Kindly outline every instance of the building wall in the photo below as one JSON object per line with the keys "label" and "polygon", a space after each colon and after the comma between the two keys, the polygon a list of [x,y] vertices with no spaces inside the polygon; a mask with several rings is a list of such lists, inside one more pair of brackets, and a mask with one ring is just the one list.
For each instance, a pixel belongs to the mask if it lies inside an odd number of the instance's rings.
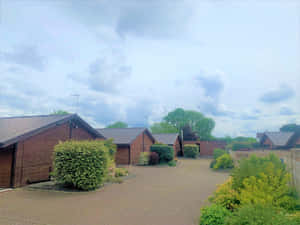
{"label": "building wall", "polygon": [[270,139],[268,138],[266,138],[263,143],[262,145],[264,146],[268,146],[269,148],[273,148],[273,145]]}
{"label": "building wall", "polygon": [[213,156],[213,152],[215,148],[218,148],[225,149],[226,145],[226,143],[225,142],[217,141],[184,141],[184,144],[195,144],[199,146],[200,156],[201,157],[205,157],[209,156],[209,157]]}
{"label": "building wall", "polygon": [[131,164],[137,164],[139,160],[140,153],[143,152],[150,152],[150,148],[154,143],[154,142],[146,132],[143,132],[133,141],[130,147],[131,151]]}
{"label": "building wall", "polygon": [[126,147],[122,146],[124,147],[120,146],[117,146],[117,150],[115,158],[116,164],[121,165],[129,164],[129,151],[130,153],[129,148],[130,150],[129,146]]}
{"label": "building wall", "polygon": [[12,146],[5,148],[1,149],[0,154],[0,187],[6,188],[11,186],[11,173],[13,158],[13,146]]}
{"label": "building wall", "polygon": [[292,168],[293,178],[294,184],[297,189],[298,193],[300,193],[300,149],[293,149],[291,150],[292,158]]}
{"label": "building wall", "polygon": [[[54,146],[60,142],[58,141],[65,141],[69,139],[70,135],[70,127],[68,121],[67,123],[56,126],[36,135],[18,143],[17,147],[15,167],[14,188],[15,187],[23,186],[29,183],[47,180],[49,179],[49,174],[52,170],[53,154]],[[79,127],[80,128],[72,128],[72,137],[78,140],[88,139],[92,139],[94,137],[86,131]]]}
{"label": "building wall", "polygon": [[226,145],[227,144],[223,142],[213,141],[200,141],[200,156],[213,156],[213,153],[214,149],[218,148],[225,149]]}

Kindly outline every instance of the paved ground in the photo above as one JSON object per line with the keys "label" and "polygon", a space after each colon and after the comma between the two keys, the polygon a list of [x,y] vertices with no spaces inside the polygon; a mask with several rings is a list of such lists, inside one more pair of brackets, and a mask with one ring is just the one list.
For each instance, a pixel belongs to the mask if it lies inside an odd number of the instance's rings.
{"label": "paved ground", "polygon": [[193,160],[188,160],[182,159],[178,167],[153,168],[149,167],[130,167],[131,173],[136,176],[126,180],[123,184],[113,184],[97,191],[85,193],[79,192],[75,193],[65,192],[31,190],[24,188],[2,193],[0,193],[0,224],[3,225],[192,225],[197,224],[200,207],[206,203],[208,197],[215,189],[217,184],[224,182],[227,176],[227,173],[222,173],[214,172],[209,169],[209,160],[205,159]]}

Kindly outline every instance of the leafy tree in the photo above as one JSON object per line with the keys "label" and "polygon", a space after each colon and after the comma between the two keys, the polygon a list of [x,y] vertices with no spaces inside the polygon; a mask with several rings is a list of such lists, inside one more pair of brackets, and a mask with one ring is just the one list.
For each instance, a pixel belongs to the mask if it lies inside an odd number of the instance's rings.
{"label": "leafy tree", "polygon": [[212,138],[211,133],[215,126],[215,123],[213,119],[205,117],[202,113],[196,111],[190,110],[185,110],[181,108],[178,108],[173,111],[168,113],[168,115],[163,118],[164,122],[165,122],[175,127],[179,130],[183,129],[186,126],[190,126],[191,129],[197,134],[199,138],[203,140],[207,140]]}
{"label": "leafy tree", "polygon": [[114,123],[107,126],[107,128],[128,128],[128,124],[124,122],[118,121]]}
{"label": "leafy tree", "polygon": [[300,125],[294,124],[285,124],[287,125],[283,125],[280,129],[281,132],[296,132],[298,131],[299,133],[300,129]]}
{"label": "leafy tree", "polygon": [[191,126],[187,125],[183,127],[183,139],[185,140],[194,141],[199,139],[198,135],[192,130]]}
{"label": "leafy tree", "polygon": [[178,129],[174,126],[166,122],[162,122],[158,123],[155,123],[150,127],[151,131],[153,134],[168,133],[178,133]]}
{"label": "leafy tree", "polygon": [[70,114],[70,113],[64,110],[55,110],[57,111],[53,111],[50,115],[66,115]]}

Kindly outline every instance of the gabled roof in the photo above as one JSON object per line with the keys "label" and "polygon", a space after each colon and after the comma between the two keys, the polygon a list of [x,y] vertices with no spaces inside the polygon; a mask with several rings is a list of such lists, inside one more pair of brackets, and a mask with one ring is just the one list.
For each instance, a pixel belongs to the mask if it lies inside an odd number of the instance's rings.
{"label": "gabled roof", "polygon": [[276,146],[286,146],[289,142],[292,137],[293,137],[294,133],[295,132],[264,132],[265,136],[269,138],[272,143]]}
{"label": "gabled roof", "polygon": [[178,137],[178,133],[164,133],[160,134],[153,134],[153,135],[156,140],[157,141],[161,143],[169,145],[173,145]]}
{"label": "gabled roof", "polygon": [[74,120],[78,122],[84,127],[93,135],[96,137],[103,137],[98,132],[76,114],[68,114],[66,115],[48,115],[30,116],[14,117],[10,117],[0,118],[0,147],[3,147],[9,145],[37,134],[58,124],[61,124],[70,120]]}
{"label": "gabled roof", "polygon": [[97,129],[98,132],[108,139],[113,138],[115,144],[120,144],[128,145],[132,143],[137,137],[138,136],[145,131],[146,132],[147,132],[150,137],[155,141],[155,139],[147,128],[140,127],[138,128],[107,128]]}

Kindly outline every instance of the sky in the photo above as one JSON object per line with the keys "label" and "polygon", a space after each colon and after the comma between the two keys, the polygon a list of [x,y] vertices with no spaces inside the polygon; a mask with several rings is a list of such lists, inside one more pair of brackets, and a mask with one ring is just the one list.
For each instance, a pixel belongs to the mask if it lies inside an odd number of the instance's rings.
{"label": "sky", "polygon": [[255,136],[256,132],[278,130],[281,125],[288,123],[300,123],[300,0],[247,0],[243,1],[231,0],[151,0],[26,0],[0,0],[0,117],[9,116],[47,114],[59,109],[75,112],[95,127],[102,127],[119,120],[127,122],[131,126],[149,126],[155,122],[159,122],[168,112],[180,107],[201,112],[215,120],[216,124],[213,134],[220,137],[225,135],[238,136]]}

